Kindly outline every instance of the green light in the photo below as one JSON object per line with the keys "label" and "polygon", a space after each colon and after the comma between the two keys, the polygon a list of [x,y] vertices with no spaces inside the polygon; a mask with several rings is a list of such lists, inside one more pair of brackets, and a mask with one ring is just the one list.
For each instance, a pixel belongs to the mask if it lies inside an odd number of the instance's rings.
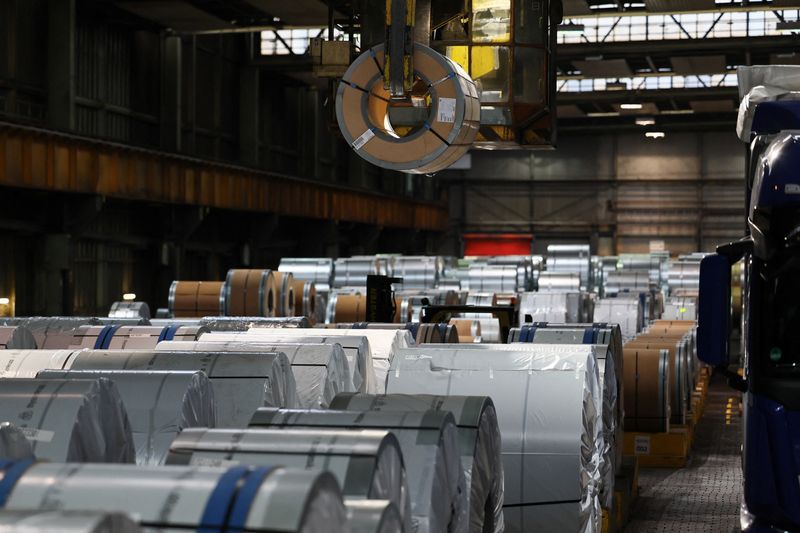
{"label": "green light", "polygon": [[782,357],[782,350],[778,347],[773,347],[770,352],[770,359],[774,362],[779,362]]}

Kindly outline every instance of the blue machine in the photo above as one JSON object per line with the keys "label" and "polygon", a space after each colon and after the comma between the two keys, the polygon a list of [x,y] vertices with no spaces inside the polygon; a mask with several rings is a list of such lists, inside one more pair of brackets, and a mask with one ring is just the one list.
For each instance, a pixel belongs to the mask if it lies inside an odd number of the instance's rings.
{"label": "blue machine", "polygon": [[[741,240],[717,247],[717,253],[706,257],[701,262],[698,337],[698,357],[728,376],[731,385],[744,393],[744,445],[743,450],[744,500],[742,508],[742,529],[752,532],[800,531],[800,102],[765,102],[756,107],[753,122],[748,181],[749,207],[747,218],[748,235]],[[744,259],[743,313],[742,338],[744,350],[744,378],[729,371],[730,301],[731,265]]]}

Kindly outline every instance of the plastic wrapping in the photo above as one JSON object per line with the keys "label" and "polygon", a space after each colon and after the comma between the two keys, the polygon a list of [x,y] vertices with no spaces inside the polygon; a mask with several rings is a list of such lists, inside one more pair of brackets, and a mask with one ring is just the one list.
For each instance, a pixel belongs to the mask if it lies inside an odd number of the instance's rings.
{"label": "plastic wrapping", "polygon": [[5,349],[13,350],[36,349],[37,347],[36,341],[31,331],[26,326],[0,326],[0,350]]}
{"label": "plastic wrapping", "polygon": [[525,352],[497,351],[466,349],[429,349],[425,347],[401,350],[394,359],[387,387],[388,393],[463,395],[491,395],[497,408],[502,441],[505,483],[504,502],[505,531],[516,533],[535,531],[558,532],[569,531],[590,532],[599,531],[601,514],[599,496],[603,441],[601,416],[602,402],[594,346],[540,346]]}
{"label": "plastic wrapping", "polygon": [[277,344],[337,344],[341,346],[345,354],[351,374],[354,389],[361,392],[374,392],[376,388],[375,372],[372,366],[372,359],[370,343],[364,335],[340,336],[331,336],[317,335],[321,331],[328,332],[332,330],[309,329],[297,331],[310,332],[309,336],[299,335],[288,329],[276,329],[272,334],[262,337],[256,337],[244,332],[218,333],[206,334],[201,337],[200,342],[270,343]]}
{"label": "plastic wrapping", "polygon": [[229,466],[233,464],[266,465],[280,464],[290,468],[325,470],[333,474],[341,486],[343,495],[351,499],[370,499],[389,500],[400,510],[409,529],[411,522],[410,496],[400,444],[391,432],[384,430],[365,430],[351,429],[343,430],[273,429],[252,428],[243,430],[227,430],[187,429],[172,443],[168,465]]}
{"label": "plastic wrapping", "polygon": [[18,427],[30,442],[32,450],[37,458],[53,461],[63,461],[124,463],[135,461],[135,450],[130,427],[124,404],[113,382],[105,379],[82,380],[11,379],[3,381],[0,387],[0,420],[7,421]]}
{"label": "plastic wrapping", "polygon": [[0,350],[0,378],[35,378],[40,371],[47,369],[60,369],[67,368],[70,363],[71,358],[82,350]]}
{"label": "plastic wrapping", "polygon": [[741,66],[737,68],[740,104],[736,130],[739,138],[744,142],[750,142],[751,128],[756,109],[759,103],[780,100],[800,100],[800,66],[794,65],[772,65],[770,66]]}
{"label": "plastic wrapping", "polygon": [[394,504],[387,500],[354,500],[346,499],[345,504],[351,533],[402,533],[406,531],[399,512]]}
{"label": "plastic wrapping", "polygon": [[72,343],[74,331],[81,326],[88,325],[100,325],[101,323],[97,318],[89,317],[20,317],[8,319],[0,319],[0,325],[17,325],[27,327],[34,336],[37,348],[55,350],[68,348]]}
{"label": "plastic wrapping", "polygon": [[136,523],[127,515],[120,513],[111,513],[100,511],[48,511],[31,510],[27,511],[0,511],[0,533],[51,533],[55,532],[66,533],[141,533],[142,531]]}
{"label": "plastic wrapping", "polygon": [[35,458],[32,447],[22,430],[16,427],[15,425],[8,422],[4,422],[0,424],[0,460],[32,459]]}
{"label": "plastic wrapping", "polygon": [[31,509],[69,511],[75,510],[124,512],[135,518],[143,528],[152,531],[192,530],[201,531],[255,531],[321,533],[342,533],[347,531],[346,514],[338,485],[334,477],[326,472],[269,467],[256,468],[240,466],[228,468],[165,466],[144,466],[40,463],[28,467],[11,486],[5,510]]}
{"label": "plastic wrapping", "polygon": [[180,325],[166,326],[81,326],[75,330],[70,348],[75,349],[85,348],[90,349],[118,349],[137,350],[154,349],[160,342],[172,340],[192,341],[208,331],[205,327],[195,325],[185,326]]}
{"label": "plastic wrapping", "polygon": [[466,532],[468,527],[468,510],[466,504],[466,488],[460,461],[455,422],[452,414],[434,411],[418,413],[330,411],[259,409],[252,421],[251,427],[332,428],[353,428],[391,430],[397,438],[402,449],[411,497],[412,530],[418,533],[433,533],[447,531],[455,533]]}
{"label": "plastic wrapping", "polygon": [[358,411],[387,411],[401,412],[405,411],[424,412],[431,410],[452,412],[456,420],[462,468],[468,490],[469,520],[469,531],[473,533],[494,532],[499,533],[504,530],[503,511],[503,470],[500,433],[494,404],[489,397],[412,395],[392,394],[383,396],[352,394],[343,394],[336,397],[331,408]]}
{"label": "plastic wrapping", "polygon": [[309,328],[310,324],[307,317],[205,317],[199,320],[199,324],[206,327],[209,331],[216,332],[245,331],[251,328]]}
{"label": "plastic wrapping", "polygon": [[619,324],[623,340],[634,338],[639,331],[644,319],[644,311],[643,302],[638,298],[609,298],[607,299],[601,299],[596,302],[594,310],[594,321],[597,322]]}
{"label": "plastic wrapping", "polygon": [[142,465],[164,465],[172,441],[184,428],[204,427],[216,427],[216,415],[213,390],[209,379],[203,372],[181,371],[116,371],[46,370],[39,373],[39,379],[61,379],[68,380],[105,378],[114,382],[127,411],[136,451],[136,463]]}
{"label": "plastic wrapping", "polygon": [[255,352],[271,353],[284,352],[289,359],[296,384],[297,398],[296,408],[327,408],[337,393],[354,391],[351,374],[346,356],[341,346],[337,344],[317,344],[313,345],[239,342],[224,342],[202,341],[195,342],[177,341],[161,342],[157,349],[170,351]]}
{"label": "plastic wrapping", "polygon": [[170,371],[185,370],[205,372],[213,387],[218,427],[245,427],[256,409],[263,406],[296,406],[296,385],[288,359],[284,353],[271,354],[251,353],[216,352],[118,351],[95,351],[81,351],[70,360],[70,368],[78,370],[129,370]]}

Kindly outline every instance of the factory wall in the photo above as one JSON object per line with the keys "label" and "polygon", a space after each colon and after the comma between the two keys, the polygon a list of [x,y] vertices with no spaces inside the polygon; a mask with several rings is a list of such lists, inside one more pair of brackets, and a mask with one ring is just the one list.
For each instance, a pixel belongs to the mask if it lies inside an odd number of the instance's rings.
{"label": "factory wall", "polygon": [[664,139],[649,140],[640,133],[562,136],[556,151],[492,152],[473,151],[471,170],[445,172],[441,177],[448,183],[452,224],[449,236],[455,253],[460,248],[459,235],[464,232],[521,232],[534,234],[534,251],[541,254],[551,242],[590,243],[596,252],[606,254],[649,251],[650,241],[664,241],[665,247],[674,253],[713,249],[717,244],[737,239],[743,233],[745,147],[732,132],[668,133]]}

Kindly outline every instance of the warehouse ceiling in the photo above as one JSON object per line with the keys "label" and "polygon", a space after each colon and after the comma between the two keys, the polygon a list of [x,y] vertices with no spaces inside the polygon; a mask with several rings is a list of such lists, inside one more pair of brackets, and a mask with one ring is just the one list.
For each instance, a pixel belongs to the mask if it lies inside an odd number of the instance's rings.
{"label": "warehouse ceiling", "polygon": [[626,13],[631,14],[654,13],[671,13],[713,11],[728,8],[788,8],[800,6],[800,2],[796,0],[638,0],[634,1],[616,0],[563,0],[565,17],[595,14],[613,14]]}

